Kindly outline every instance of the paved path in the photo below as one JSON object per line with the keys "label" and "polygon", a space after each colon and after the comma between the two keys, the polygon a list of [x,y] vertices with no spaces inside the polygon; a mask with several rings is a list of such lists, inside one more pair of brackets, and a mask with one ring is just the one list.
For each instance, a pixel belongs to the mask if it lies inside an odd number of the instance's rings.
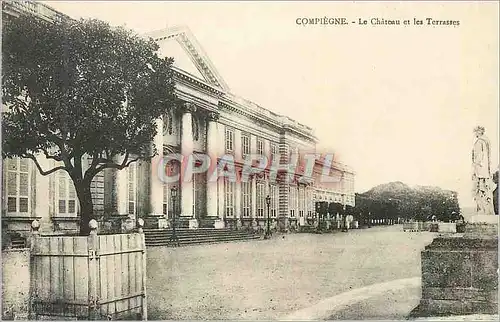
{"label": "paved path", "polygon": [[[173,249],[161,247],[148,249],[148,306],[150,319],[235,319],[258,320],[280,319],[314,306],[335,296],[367,286],[420,276],[420,251],[431,242],[434,235],[430,233],[402,233],[402,226],[388,226],[331,234],[291,234],[269,240],[194,246]],[[418,301],[419,289],[411,287],[405,290],[401,289],[393,292],[395,298],[402,298],[400,292],[407,292],[406,298],[413,296]],[[352,311],[352,305],[343,310],[337,311],[333,317],[338,318],[346,317],[362,307]],[[372,315],[389,315],[383,304],[377,314],[375,302]],[[410,304],[406,303],[397,310],[402,311]],[[358,305],[366,305],[365,301],[357,301]],[[392,314],[397,317],[404,313]]]}

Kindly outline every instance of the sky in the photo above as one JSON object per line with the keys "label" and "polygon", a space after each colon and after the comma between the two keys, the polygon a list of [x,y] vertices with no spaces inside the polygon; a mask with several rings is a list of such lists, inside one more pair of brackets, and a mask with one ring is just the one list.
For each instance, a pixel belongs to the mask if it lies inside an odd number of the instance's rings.
{"label": "sky", "polygon": [[[492,168],[498,168],[499,54],[499,29],[498,2],[409,3],[375,2],[199,2],[82,2],[46,1],[45,3],[75,18],[95,18],[132,29],[140,34],[178,25],[185,25],[189,27],[234,94],[239,95],[277,113],[286,115],[314,128],[319,141],[318,148],[333,153],[356,172],[356,192],[363,192],[378,184],[400,180],[409,185],[429,185],[457,191],[461,206],[468,207],[473,204],[471,193],[471,154],[474,126],[484,125],[492,146]],[[370,19],[424,19],[429,17],[438,20],[460,20],[460,26],[409,25],[405,26],[370,25]],[[346,17],[348,21],[368,20],[368,25],[297,25],[296,18]]]}

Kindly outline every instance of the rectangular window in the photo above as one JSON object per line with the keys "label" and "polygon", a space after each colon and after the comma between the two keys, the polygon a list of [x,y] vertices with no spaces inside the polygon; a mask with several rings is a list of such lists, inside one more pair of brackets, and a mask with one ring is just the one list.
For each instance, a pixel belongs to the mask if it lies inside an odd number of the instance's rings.
{"label": "rectangular window", "polygon": [[270,216],[274,218],[275,217],[277,217],[278,207],[279,195],[278,190],[278,186],[276,185],[270,185],[270,196],[271,200],[270,207]]}
{"label": "rectangular window", "polygon": [[235,213],[235,183],[233,182],[229,182],[227,179],[224,183],[224,202],[225,216],[228,217],[234,217]]}
{"label": "rectangular window", "polygon": [[76,210],[76,191],[73,182],[66,171],[59,170],[55,173],[57,180],[57,189],[56,193],[58,202],[57,203],[57,213],[61,215],[75,215],[77,211]]}
{"label": "rectangular window", "polygon": [[279,154],[279,150],[278,145],[277,143],[271,142],[270,145],[271,155],[274,156]]}
{"label": "rectangular window", "polygon": [[31,186],[30,165],[29,159],[17,158],[10,158],[5,161],[7,168],[7,182],[6,186],[7,204],[7,212],[20,213],[29,213],[30,211]]}
{"label": "rectangular window", "polygon": [[299,213],[299,217],[304,217],[305,209],[305,191],[303,187],[299,187],[298,190],[298,196],[299,198],[298,203]]}
{"label": "rectangular window", "polygon": [[230,154],[234,152],[234,130],[228,127],[226,127],[225,132],[225,147],[226,153]]}
{"label": "rectangular window", "polygon": [[252,187],[251,182],[247,181],[248,182],[242,182],[241,185],[241,193],[242,213],[242,217],[245,218],[249,218],[251,215],[251,209],[252,204],[251,203],[252,191]]}
{"label": "rectangular window", "polygon": [[298,196],[297,187],[295,186],[290,186],[289,189],[289,209],[290,217],[295,218],[297,210],[297,194]]}
{"label": "rectangular window", "polygon": [[257,138],[256,145],[257,145],[257,149],[256,153],[260,155],[263,155],[264,153],[264,140],[260,138]]}
{"label": "rectangular window", "polygon": [[251,140],[250,135],[246,134],[242,134],[242,157],[246,157],[245,156],[250,154],[251,152]]}
{"label": "rectangular window", "polygon": [[137,164],[134,162],[129,165],[127,169],[128,183],[128,214],[131,215],[135,215],[136,213],[137,189]]}
{"label": "rectangular window", "polygon": [[258,182],[256,185],[256,193],[257,213],[257,217],[261,217],[260,218],[264,217],[265,199],[266,195],[265,194],[265,184],[262,182]]}
{"label": "rectangular window", "polygon": [[309,217],[312,217],[314,212],[314,205],[312,197],[312,193],[311,189],[307,189],[305,193],[306,195],[306,205],[307,209],[306,209],[308,218]]}

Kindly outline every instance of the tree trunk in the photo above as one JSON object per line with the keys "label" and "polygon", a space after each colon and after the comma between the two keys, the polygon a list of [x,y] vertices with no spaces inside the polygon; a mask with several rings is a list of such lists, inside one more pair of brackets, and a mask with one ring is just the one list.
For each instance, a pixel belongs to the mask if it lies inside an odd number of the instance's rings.
{"label": "tree trunk", "polygon": [[86,236],[90,234],[90,230],[89,223],[91,219],[94,219],[92,197],[90,187],[90,182],[82,182],[75,185],[76,192],[79,200],[80,210],[80,235]]}

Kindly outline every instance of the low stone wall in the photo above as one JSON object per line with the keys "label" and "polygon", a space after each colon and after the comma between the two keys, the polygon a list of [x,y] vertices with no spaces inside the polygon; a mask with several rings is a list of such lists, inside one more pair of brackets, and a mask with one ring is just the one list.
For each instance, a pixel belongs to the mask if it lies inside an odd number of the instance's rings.
{"label": "low stone wall", "polygon": [[421,253],[422,277],[422,296],[419,306],[412,312],[411,316],[430,316],[476,314],[498,314],[498,237],[494,238],[482,236],[475,238],[456,236],[451,235],[447,237],[438,237]]}
{"label": "low stone wall", "polygon": [[23,319],[27,319],[29,303],[30,273],[30,256],[29,249],[18,249],[14,250],[2,250],[2,320]]}
{"label": "low stone wall", "polygon": [[456,233],[456,223],[447,223],[441,222],[439,223],[438,224],[438,232],[443,233]]}

